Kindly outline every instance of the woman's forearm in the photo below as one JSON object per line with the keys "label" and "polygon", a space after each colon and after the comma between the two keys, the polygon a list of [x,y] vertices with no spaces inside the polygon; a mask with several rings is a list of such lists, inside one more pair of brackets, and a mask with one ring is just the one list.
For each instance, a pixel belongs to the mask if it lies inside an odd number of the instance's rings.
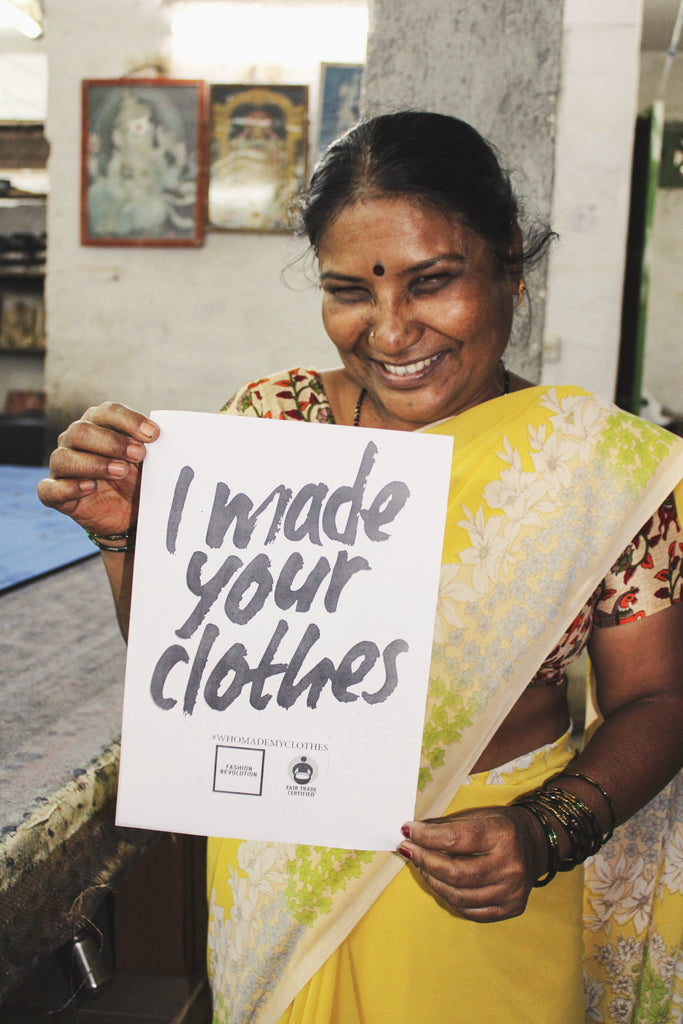
{"label": "woman's forearm", "polygon": [[[612,799],[616,823],[625,821],[658,793],[683,766],[683,693],[669,691],[661,694],[651,694],[625,704],[610,714],[600,726],[572,765],[572,770],[583,773],[599,782]],[[598,811],[601,797],[591,797],[590,803]]]}
{"label": "woman's forearm", "polygon": [[106,571],[114,600],[118,622],[123,638],[127,641],[128,637],[132,587],[134,552],[117,553],[102,551],[101,555]]}

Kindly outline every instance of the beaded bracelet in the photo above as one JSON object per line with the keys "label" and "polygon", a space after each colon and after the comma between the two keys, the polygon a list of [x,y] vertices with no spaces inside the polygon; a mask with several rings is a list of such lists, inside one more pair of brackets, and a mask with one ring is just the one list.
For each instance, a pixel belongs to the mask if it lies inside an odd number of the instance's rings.
{"label": "beaded bracelet", "polygon": [[[103,536],[97,535],[92,531],[86,531],[88,538],[102,551],[122,553],[131,552],[135,550],[135,545],[136,527],[133,527],[121,533]],[[121,546],[116,546],[109,542],[123,540],[127,542]]]}

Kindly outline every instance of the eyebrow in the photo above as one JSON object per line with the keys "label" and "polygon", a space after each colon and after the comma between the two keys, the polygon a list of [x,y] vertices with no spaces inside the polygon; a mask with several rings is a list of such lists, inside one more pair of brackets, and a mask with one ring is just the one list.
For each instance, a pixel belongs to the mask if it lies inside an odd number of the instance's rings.
{"label": "eyebrow", "polygon": [[[433,267],[441,262],[462,263],[466,262],[467,256],[457,253],[440,253],[431,258],[412,265],[405,270],[400,272],[399,276],[404,277],[409,276],[414,273]],[[349,275],[332,271],[328,271],[322,274],[320,278],[321,282],[331,279],[353,283],[360,283],[366,280],[362,277]]]}
{"label": "eyebrow", "polygon": [[460,263],[466,262],[467,257],[463,254],[457,253],[439,253],[434,257],[416,264],[401,272],[399,276],[408,276],[413,273],[423,270],[431,268],[438,264],[443,262]]}
{"label": "eyebrow", "polygon": [[339,273],[332,271],[323,273],[320,277],[321,281],[332,279],[354,283],[360,283],[364,280],[363,278]]}

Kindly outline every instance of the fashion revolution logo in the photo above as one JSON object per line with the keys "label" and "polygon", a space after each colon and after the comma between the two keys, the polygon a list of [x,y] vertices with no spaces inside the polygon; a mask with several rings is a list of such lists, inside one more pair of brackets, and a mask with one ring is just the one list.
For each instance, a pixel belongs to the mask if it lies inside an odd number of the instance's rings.
{"label": "fashion revolution logo", "polygon": [[213,788],[215,792],[232,793],[246,795],[261,796],[263,789],[263,775],[266,750],[262,749],[222,745],[217,745],[215,749],[214,780]]}

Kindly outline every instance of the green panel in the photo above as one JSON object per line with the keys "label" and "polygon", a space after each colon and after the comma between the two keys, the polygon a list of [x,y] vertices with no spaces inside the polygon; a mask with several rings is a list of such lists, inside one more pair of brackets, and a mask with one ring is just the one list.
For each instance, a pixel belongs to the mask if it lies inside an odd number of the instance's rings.
{"label": "green panel", "polygon": [[659,184],[661,188],[683,188],[683,122],[668,122],[664,127],[662,144],[661,165]]}
{"label": "green panel", "polygon": [[650,251],[655,202],[660,170],[664,116],[664,105],[658,101],[653,104],[649,115],[637,118],[634,150],[631,195],[622,314],[621,339],[617,391],[617,404],[628,411],[638,414],[641,408],[645,340],[650,273]]}

